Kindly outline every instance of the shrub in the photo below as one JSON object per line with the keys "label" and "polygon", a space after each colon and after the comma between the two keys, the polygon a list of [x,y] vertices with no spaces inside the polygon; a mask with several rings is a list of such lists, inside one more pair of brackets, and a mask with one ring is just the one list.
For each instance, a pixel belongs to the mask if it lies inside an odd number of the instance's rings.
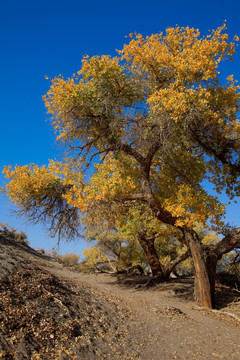
{"label": "shrub", "polygon": [[64,255],[60,255],[59,254],[58,259],[66,265],[71,266],[77,266],[78,264],[79,258],[80,260],[80,255],[75,254],[71,253],[68,253]]}

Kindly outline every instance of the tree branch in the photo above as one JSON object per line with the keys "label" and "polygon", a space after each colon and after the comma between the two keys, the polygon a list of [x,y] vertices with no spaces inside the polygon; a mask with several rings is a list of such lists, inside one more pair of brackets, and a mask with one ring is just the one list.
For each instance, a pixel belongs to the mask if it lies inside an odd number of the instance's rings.
{"label": "tree branch", "polygon": [[175,259],[171,261],[167,268],[166,267],[165,274],[166,278],[167,278],[175,267],[182,262],[187,259],[190,255],[191,254],[189,248],[186,252],[180,255]]}
{"label": "tree branch", "polygon": [[239,244],[240,244],[240,228],[237,228],[232,231],[220,241],[213,247],[213,251],[215,252],[219,259],[226,253],[230,252],[232,250]]}

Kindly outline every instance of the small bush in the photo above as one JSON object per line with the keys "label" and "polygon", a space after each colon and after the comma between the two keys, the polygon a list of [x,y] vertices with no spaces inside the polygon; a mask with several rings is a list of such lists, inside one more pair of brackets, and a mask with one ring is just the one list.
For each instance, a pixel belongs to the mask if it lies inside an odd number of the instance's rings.
{"label": "small bush", "polygon": [[80,255],[75,254],[71,253],[69,253],[64,255],[60,255],[59,254],[58,259],[66,265],[69,266],[77,266],[78,264],[79,258],[80,260]]}

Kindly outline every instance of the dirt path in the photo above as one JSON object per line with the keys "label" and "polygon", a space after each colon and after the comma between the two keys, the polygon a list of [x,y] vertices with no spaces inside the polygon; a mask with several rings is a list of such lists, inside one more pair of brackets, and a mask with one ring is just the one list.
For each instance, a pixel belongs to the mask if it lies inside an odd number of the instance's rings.
{"label": "dirt path", "polygon": [[57,263],[44,263],[44,268],[59,277],[74,283],[76,287],[83,284],[102,293],[110,299],[116,299],[121,303],[128,307],[132,315],[132,320],[130,326],[130,331],[134,336],[134,342],[139,350],[139,358],[143,360],[171,360],[175,359],[182,360],[209,360],[211,359],[240,360],[240,322],[227,315],[216,312],[209,312],[199,309],[192,301],[179,298],[172,289],[171,285],[158,286],[154,288],[146,289],[137,289],[128,287],[117,283],[116,278],[105,274],[84,274],[73,271]]}

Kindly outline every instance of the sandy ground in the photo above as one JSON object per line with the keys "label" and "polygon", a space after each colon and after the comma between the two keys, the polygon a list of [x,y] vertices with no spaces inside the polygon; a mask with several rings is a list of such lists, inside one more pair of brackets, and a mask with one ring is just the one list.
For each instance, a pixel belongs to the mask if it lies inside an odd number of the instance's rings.
{"label": "sandy ground", "polygon": [[[153,288],[143,289],[136,289],[117,282],[116,278],[110,275],[102,274],[91,274],[89,275],[76,273],[61,267],[51,268],[51,272],[58,276],[63,276],[67,279],[73,281],[77,285],[84,284],[95,289],[99,289],[109,296],[119,299],[124,304],[129,307],[133,316],[133,326],[135,329],[135,340],[140,348],[140,359],[153,360],[168,360],[177,359],[181,360],[206,359],[229,359],[240,360],[240,317],[239,322],[234,318],[225,313],[228,312],[234,313],[233,309],[223,308],[221,312],[209,311],[200,308],[191,300],[186,298],[191,297],[192,289],[192,282],[181,283],[176,285],[175,281],[169,284],[159,285]],[[237,300],[233,303],[237,306]],[[186,289],[187,294],[184,295]]]}
{"label": "sandy ground", "polygon": [[[176,280],[149,288],[138,288],[134,285],[125,285],[115,277],[107,274],[88,274],[80,273],[61,264],[26,247],[16,245],[12,242],[0,238],[0,277],[1,281],[0,308],[0,358],[2,349],[2,358],[11,359],[108,359],[177,360],[208,360],[213,359],[240,360],[240,302],[239,293],[233,291],[228,301],[224,301],[219,287],[219,298],[218,311],[209,311],[197,307],[192,298],[193,284],[191,279]],[[6,321],[2,313],[7,314],[6,305],[10,295],[15,300],[15,310],[21,307],[23,316],[28,316],[30,307],[43,315],[50,325],[50,319],[66,318],[66,327],[62,329],[62,321],[58,321],[47,328],[46,343],[49,349],[49,354],[39,344],[33,333],[41,330],[33,330],[32,338],[25,336],[28,326],[25,322],[24,329],[16,325],[13,329],[15,340],[9,340],[10,336],[6,329]],[[62,351],[61,355],[57,356],[57,349],[75,349],[71,352]],[[27,296],[27,289],[35,289],[39,287],[39,292],[31,290],[31,294]],[[53,329],[56,336],[56,342],[51,338]],[[20,285],[26,277],[28,286]],[[20,303],[16,300],[22,298],[25,291],[25,297]],[[22,294],[19,289],[25,286]],[[34,326],[40,326],[42,320]],[[21,338],[22,347],[18,346]],[[226,286],[225,293],[230,290]],[[26,302],[30,306],[25,309]],[[52,352],[51,345],[56,351]]]}

